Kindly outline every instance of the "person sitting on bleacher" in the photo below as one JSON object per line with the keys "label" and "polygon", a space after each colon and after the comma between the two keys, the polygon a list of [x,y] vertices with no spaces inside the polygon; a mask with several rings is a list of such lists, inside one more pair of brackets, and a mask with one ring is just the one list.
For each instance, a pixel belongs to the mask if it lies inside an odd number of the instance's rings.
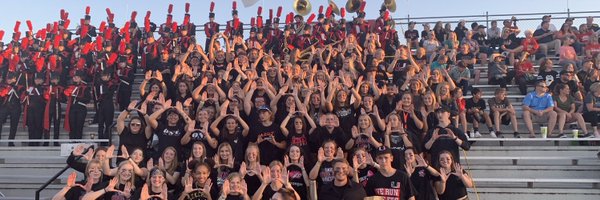
{"label": "person sitting on bleacher", "polygon": [[512,123],[514,133],[514,137],[517,138],[519,137],[516,115],[515,110],[510,102],[506,97],[506,89],[502,88],[497,88],[494,93],[495,94],[494,98],[489,99],[488,102],[490,109],[490,117],[496,131],[496,136],[503,138],[502,133],[500,128],[500,124],[508,125]]}
{"label": "person sitting on bleacher", "polygon": [[540,61],[538,77],[538,80],[542,80],[545,81],[546,85],[550,85],[558,76],[558,72],[553,69],[553,63],[551,59],[545,58]]}
{"label": "person sitting on bleacher", "polygon": [[529,85],[536,81],[538,77],[537,78],[536,72],[533,67],[533,64],[531,60],[529,60],[529,53],[525,52],[524,51],[520,59],[516,59],[514,64],[515,76],[515,82],[518,86],[521,95],[526,95],[528,86]]}
{"label": "person sitting on bleacher", "polygon": [[553,111],[554,105],[551,94],[547,93],[547,86],[546,81],[540,80],[535,83],[535,90],[527,94],[523,102],[523,118],[530,134],[529,138],[535,138],[535,134],[533,128],[533,122],[540,122],[538,123],[547,122],[548,124],[548,134],[551,134],[553,130],[556,123],[557,117],[557,113]]}
{"label": "person sitting on bleacher", "polygon": [[574,47],[573,46],[575,42],[574,38],[569,37],[565,37],[562,41],[562,46],[560,47],[559,54],[560,54],[559,61],[559,65],[564,66],[568,65],[569,64],[577,65],[580,61],[580,60],[577,56],[577,54]]}
{"label": "person sitting on bleacher", "polygon": [[580,101],[583,100],[583,96],[581,92],[579,91],[578,86],[579,85],[577,81],[573,80],[574,74],[574,73],[575,72],[571,71],[564,70],[560,72],[560,77],[554,81],[549,85],[549,91],[554,92],[555,92],[553,95],[558,95],[555,91],[557,85],[560,84],[565,84],[569,86],[570,90],[570,95],[574,97],[576,101]]}
{"label": "person sitting on bleacher", "polygon": [[493,62],[488,64],[488,84],[493,85],[499,85],[503,88],[507,88],[507,84],[511,82],[514,77],[516,72],[513,70],[509,70],[504,61],[506,57],[503,55],[497,55],[493,60]]}
{"label": "person sitting on bleacher", "polygon": [[541,52],[544,56],[548,56],[548,52],[549,48],[551,48],[558,54],[559,49],[561,44],[560,40],[554,38],[554,33],[557,31],[555,30],[550,29],[550,26],[549,21],[543,21],[538,29],[533,34],[534,38],[538,40],[540,47]]}
{"label": "person sitting on bleacher", "polygon": [[595,83],[590,86],[590,90],[588,94],[586,96],[584,100],[583,114],[585,121],[590,122],[594,132],[594,135],[593,135],[588,134],[581,137],[600,137],[600,132],[599,134],[597,126],[598,122],[598,119],[600,119],[600,83]]}
{"label": "person sitting on bleacher", "polygon": [[[576,101],[572,94],[571,84],[558,83],[554,88],[553,99],[554,99],[555,109],[558,115],[558,123],[559,135],[556,137],[562,138],[566,138],[566,135],[563,134],[563,130],[566,123],[577,122],[583,131],[584,135],[588,135],[588,131],[582,115],[580,112],[577,112]],[[556,81],[552,84],[554,84],[561,81]],[[562,80],[562,74],[561,77]]]}
{"label": "person sitting on bleacher", "polygon": [[471,138],[476,137],[481,137],[479,130],[479,123],[484,121],[488,128],[491,137],[495,138],[496,136],[495,132],[492,125],[490,117],[486,111],[486,105],[485,100],[482,99],[482,92],[479,88],[475,88],[471,90],[472,98],[466,100],[466,111],[467,109],[466,115],[467,121],[473,124],[473,131],[469,132]]}

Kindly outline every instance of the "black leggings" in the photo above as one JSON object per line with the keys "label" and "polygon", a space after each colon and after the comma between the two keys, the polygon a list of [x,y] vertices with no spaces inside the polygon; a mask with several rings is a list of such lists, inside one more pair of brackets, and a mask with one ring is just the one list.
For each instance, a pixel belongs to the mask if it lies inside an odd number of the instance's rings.
{"label": "black leggings", "polygon": [[[30,106],[27,111],[27,123],[29,139],[42,139],[44,115],[39,113],[44,113],[44,107],[39,108],[35,108],[32,106]],[[30,141],[29,146],[39,146],[39,142],[31,142]]]}
{"label": "black leggings", "polygon": [[87,114],[87,107],[81,105],[75,104],[73,104],[70,110],[69,117],[70,122],[69,123],[70,129],[69,138],[72,139],[82,139],[84,123],[85,123],[85,119]]}
{"label": "black leggings", "polygon": [[[8,118],[10,118],[9,139],[15,139],[17,129],[21,114],[21,105],[19,104],[4,104],[0,109],[0,127],[5,123]],[[0,139],[1,137],[1,127],[0,130]]]}

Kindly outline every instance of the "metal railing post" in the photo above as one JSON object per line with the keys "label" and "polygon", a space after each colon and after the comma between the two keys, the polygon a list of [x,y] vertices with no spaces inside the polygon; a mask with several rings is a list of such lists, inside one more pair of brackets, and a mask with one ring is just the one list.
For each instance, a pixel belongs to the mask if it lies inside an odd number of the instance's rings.
{"label": "metal railing post", "polygon": [[490,28],[488,27],[490,27],[489,24],[489,18],[488,11],[485,12],[486,22],[486,27]]}

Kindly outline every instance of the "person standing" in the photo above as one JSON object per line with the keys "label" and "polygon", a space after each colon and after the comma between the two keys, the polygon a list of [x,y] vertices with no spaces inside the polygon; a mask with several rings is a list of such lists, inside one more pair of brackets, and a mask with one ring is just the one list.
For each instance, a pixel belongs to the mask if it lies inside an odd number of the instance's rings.
{"label": "person standing", "polygon": [[83,125],[84,127],[85,120],[87,113],[87,105],[91,99],[91,95],[90,90],[86,83],[83,80],[85,75],[83,71],[74,71],[71,85],[67,87],[64,91],[64,93],[67,98],[67,105],[66,116],[65,120],[64,127],[69,133],[69,139],[82,139]]}
{"label": "person standing", "polygon": [[394,169],[392,166],[393,157],[391,149],[384,147],[378,149],[376,160],[380,167],[378,172],[370,178],[365,187],[365,190],[368,196],[380,196],[387,199],[415,200],[415,192],[409,177],[405,171]]}
{"label": "person standing", "polygon": [[[42,139],[43,127],[43,122],[44,116],[39,114],[44,111],[45,102],[43,97],[44,91],[43,93],[42,83],[44,82],[44,78],[45,74],[41,73],[36,73],[34,79],[34,85],[30,86],[26,91],[26,95],[23,101],[25,109],[25,114],[24,120],[28,128],[29,139]],[[39,142],[30,142],[28,146],[39,146]]]}
{"label": "person standing", "polygon": [[332,183],[323,185],[319,192],[318,199],[329,200],[337,199],[352,200],[359,200],[365,198],[366,194],[365,190],[362,185],[353,181],[348,177],[351,169],[349,165],[345,159],[338,158],[333,160],[334,179]]}
{"label": "person standing", "polygon": [[[63,92],[65,88],[60,85],[60,74],[56,73],[50,73],[50,80],[49,85],[45,91],[44,96],[46,103],[44,113],[44,122],[43,126],[44,130],[44,139],[50,139],[50,124],[53,123],[53,139],[59,139],[60,131],[60,123],[62,116],[62,111],[61,102],[64,102]],[[59,146],[59,142],[54,142],[54,146]],[[47,141],[43,146],[48,146]]]}
{"label": "person standing", "polygon": [[[21,103],[19,97],[23,89],[17,85],[17,79],[16,74],[12,72],[8,72],[6,75],[5,82],[0,84],[0,102],[1,106],[0,113],[0,128],[6,121],[6,119],[10,118],[10,122],[9,137],[11,140],[15,138],[18,124],[21,113]],[[9,146],[14,146],[14,142],[9,142]],[[0,130],[0,137],[1,135],[1,128]]]}
{"label": "person standing", "polygon": [[98,139],[109,139],[111,131],[110,127],[114,120],[114,99],[113,97],[118,86],[112,78],[111,80],[112,72],[109,70],[105,70],[101,72],[100,77],[94,85],[94,90],[96,95],[98,124]]}

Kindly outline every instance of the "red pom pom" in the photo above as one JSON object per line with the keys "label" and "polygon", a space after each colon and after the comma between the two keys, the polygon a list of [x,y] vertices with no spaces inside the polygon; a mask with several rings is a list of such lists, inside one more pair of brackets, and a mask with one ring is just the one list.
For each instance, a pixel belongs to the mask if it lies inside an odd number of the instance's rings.
{"label": "red pom pom", "polygon": [[282,6],[279,6],[277,11],[277,15],[276,15],[278,19],[281,15],[282,13]]}
{"label": "red pom pom", "polygon": [[16,21],[14,28],[14,32],[19,32],[19,30],[21,22],[20,21]]}
{"label": "red pom pom", "polygon": [[235,18],[237,19],[234,19],[234,29],[236,29],[237,30],[239,26],[240,22],[239,24],[239,18]]}
{"label": "red pom pom", "polygon": [[322,4],[319,8],[318,13],[321,14],[323,13],[323,10],[324,8]]}
{"label": "red pom pom", "polygon": [[315,15],[313,12],[307,20],[307,24],[311,24],[315,17]]}
{"label": "red pom pom", "polygon": [[69,13],[67,12],[65,12],[65,20],[67,20],[69,15]]}
{"label": "red pom pom", "polygon": [[108,17],[108,21],[109,23],[113,23],[114,21],[114,13],[111,13]]}
{"label": "red pom pom", "polygon": [[0,30],[0,42],[2,40],[5,32],[2,30]]}
{"label": "red pom pom", "polygon": [[273,9],[269,9],[269,19],[272,20],[273,18]]}
{"label": "red pom pom", "polygon": [[326,13],[326,17],[329,18],[331,16],[332,12],[332,8],[330,5],[327,9]]}
{"label": "red pom pom", "polygon": [[51,33],[56,34],[58,33],[58,31],[59,26],[58,22],[54,22],[53,27],[53,32]]}
{"label": "red pom pom", "polygon": [[365,7],[366,5],[366,1],[363,1],[361,4],[360,9],[358,9],[362,12],[364,12]]}
{"label": "red pom pom", "polygon": [[60,17],[63,21],[65,18],[65,11],[66,10],[62,9],[60,11]]}
{"label": "red pom pom", "polygon": [[263,21],[261,16],[258,16],[257,19],[257,24],[258,28],[262,28],[263,26]]}
{"label": "red pom pom", "polygon": [[251,19],[251,27],[254,27],[255,25],[255,19],[253,16]]}
{"label": "red pom pom", "polygon": [[188,14],[187,13],[184,17],[184,21],[183,24],[185,25],[189,24],[190,19],[190,15]]}
{"label": "red pom pom", "polygon": [[131,20],[129,21],[135,21],[136,15],[137,17],[137,12],[135,11],[133,11],[131,15]]}
{"label": "red pom pom", "polygon": [[260,16],[262,13],[262,6],[259,6],[257,11],[257,15]]}
{"label": "red pom pom", "polygon": [[70,22],[70,20],[69,19],[65,20],[65,21],[63,25],[63,28],[66,29],[68,29]]}
{"label": "red pom pom", "polygon": [[48,23],[47,22],[46,29],[48,31],[50,31],[52,28],[52,24]]}
{"label": "red pom pom", "polygon": [[104,32],[106,28],[106,22],[104,21],[102,21],[99,27],[99,31],[102,32]]}
{"label": "red pom pom", "polygon": [[59,43],[62,37],[61,35],[55,35],[54,41],[52,42],[54,42],[53,46],[54,48],[58,48],[59,47]]}
{"label": "red pom pom", "polygon": [[91,9],[90,6],[86,6],[85,14],[88,15],[89,15]]}
{"label": "red pom pom", "polygon": [[215,5],[215,3],[213,2],[211,2],[210,7],[210,12],[212,13],[214,9]]}
{"label": "red pom pom", "polygon": [[168,10],[168,14],[171,14],[173,9],[173,4],[169,4]]}
{"label": "red pom pom", "polygon": [[31,33],[33,29],[32,25],[32,22],[29,20],[27,20],[26,23],[28,27],[28,29]]}
{"label": "red pom pom", "polygon": [[340,14],[342,18],[345,18],[346,12],[345,8],[341,8],[340,10]]}
{"label": "red pom pom", "polygon": [[185,6],[185,13],[189,13],[190,3],[186,3]]}
{"label": "red pom pom", "polygon": [[112,13],[110,9],[111,8],[106,8],[106,12],[109,17]]}
{"label": "red pom pom", "polygon": [[122,40],[119,45],[119,51],[120,53],[124,53],[125,51],[126,46],[126,42]]}
{"label": "red pom pom", "polygon": [[171,24],[172,22],[172,15],[168,15],[167,17],[166,24]]}
{"label": "red pom pom", "polygon": [[388,11],[386,11],[384,15],[384,18],[386,21],[390,19],[390,12]]}
{"label": "red pom pom", "polygon": [[232,10],[237,10],[237,2],[235,1],[233,1],[232,6]]}
{"label": "red pom pom", "polygon": [[102,50],[103,48],[103,40],[102,36],[98,36],[97,38],[96,36],[96,49],[98,50]]}
{"label": "red pom pom", "polygon": [[151,14],[151,11],[147,11],[145,18],[145,20],[150,18]]}
{"label": "red pom pom", "polygon": [[173,32],[177,32],[178,29],[177,22],[172,22],[171,27],[172,25],[172,30]]}

